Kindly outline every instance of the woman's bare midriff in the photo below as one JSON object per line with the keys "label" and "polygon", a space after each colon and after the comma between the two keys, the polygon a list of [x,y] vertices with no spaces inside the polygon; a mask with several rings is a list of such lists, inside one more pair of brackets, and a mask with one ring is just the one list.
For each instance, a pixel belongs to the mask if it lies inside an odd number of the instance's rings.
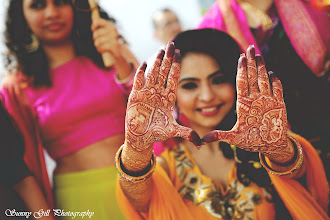
{"label": "woman's bare midriff", "polygon": [[124,134],[112,136],[94,143],[74,153],[59,159],[56,162],[56,167],[54,171],[55,174],[59,174],[75,172],[92,169],[100,168],[113,165],[115,164],[115,155],[120,146],[124,143]]}

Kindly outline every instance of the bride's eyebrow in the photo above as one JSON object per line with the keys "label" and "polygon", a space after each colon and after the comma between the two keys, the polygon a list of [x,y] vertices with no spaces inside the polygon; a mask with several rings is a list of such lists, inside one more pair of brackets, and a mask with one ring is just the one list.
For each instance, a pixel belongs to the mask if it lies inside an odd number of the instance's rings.
{"label": "bride's eyebrow", "polygon": [[[218,70],[208,76],[208,80],[209,79],[217,75],[221,75],[224,76],[224,74],[223,74],[221,69]],[[185,78],[181,79],[178,83],[179,84],[185,81],[200,81],[198,80],[200,79],[191,77],[189,78]]]}
{"label": "bride's eyebrow", "polygon": [[218,70],[208,76],[208,80],[209,79],[215,76],[216,75],[220,75],[224,76],[224,74],[223,74],[221,69]]}
{"label": "bride's eyebrow", "polygon": [[193,77],[189,78],[184,78],[182,79],[178,82],[179,84],[185,81],[199,81],[199,79],[195,78],[191,78]]}

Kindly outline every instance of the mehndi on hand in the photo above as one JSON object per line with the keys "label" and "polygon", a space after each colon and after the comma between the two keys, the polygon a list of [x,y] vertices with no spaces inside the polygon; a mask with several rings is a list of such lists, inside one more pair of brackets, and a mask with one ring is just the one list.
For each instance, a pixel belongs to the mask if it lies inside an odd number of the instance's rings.
{"label": "mehndi on hand", "polygon": [[255,49],[251,45],[247,50],[247,58],[243,53],[239,59],[236,82],[237,84],[237,114],[238,118],[234,127],[229,131],[223,131],[219,130],[210,132],[201,139],[205,142],[223,141],[241,148],[248,151],[256,152],[260,152],[271,158],[277,158],[277,161],[289,161],[292,157],[292,150],[287,145],[287,116],[285,104],[283,98],[283,91],[281,83],[277,77],[271,71],[268,76],[263,59],[260,55],[255,56]]}
{"label": "mehndi on hand", "polygon": [[143,63],[138,70],[134,80],[134,83],[132,91],[129,97],[126,116],[126,122],[125,126],[126,132],[126,142],[137,151],[143,151],[151,148],[153,143],[162,141],[174,137],[182,137],[192,142],[197,146],[201,145],[201,140],[197,133],[190,128],[179,125],[175,120],[173,116],[173,110],[176,100],[176,93],[180,71],[180,63],[181,59],[179,50],[175,50],[174,42],[167,45],[166,51],[162,50],[159,51],[157,58],[146,79],[144,78],[146,67],[146,63]]}

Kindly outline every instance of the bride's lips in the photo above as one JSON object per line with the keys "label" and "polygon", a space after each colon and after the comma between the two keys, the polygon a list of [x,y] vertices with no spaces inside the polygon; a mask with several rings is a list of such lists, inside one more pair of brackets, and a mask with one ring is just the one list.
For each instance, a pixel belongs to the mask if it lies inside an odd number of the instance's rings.
{"label": "bride's lips", "polygon": [[218,113],[219,111],[219,110],[223,104],[218,104],[220,105],[206,106],[208,107],[197,108],[197,110],[201,115],[206,116],[212,116]]}

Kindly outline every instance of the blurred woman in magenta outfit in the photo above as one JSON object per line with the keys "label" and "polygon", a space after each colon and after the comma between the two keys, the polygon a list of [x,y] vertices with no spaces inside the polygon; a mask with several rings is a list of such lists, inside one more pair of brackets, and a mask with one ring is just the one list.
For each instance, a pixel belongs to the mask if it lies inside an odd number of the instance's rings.
{"label": "blurred woman in magenta outfit", "polygon": [[[4,97],[6,107],[17,122],[23,133],[26,143],[25,157],[27,165],[43,187],[49,201],[52,202],[52,194],[44,164],[43,147],[56,162],[56,167],[54,173],[54,190],[56,207],[72,212],[79,211],[94,212],[93,219],[122,219],[123,217],[118,208],[114,194],[115,190],[116,172],[114,165],[115,154],[124,139],[124,123],[127,98],[131,88],[135,70],[125,52],[119,35],[114,26],[113,19],[109,18],[105,12],[100,13],[102,18],[91,18],[91,13],[79,11],[73,4],[71,0],[12,0],[9,4],[6,27],[6,44],[8,48],[8,56],[9,64],[14,64],[14,73],[9,75],[1,92]],[[115,64],[109,68],[105,67],[100,53],[107,52],[114,56]],[[88,0],[76,3],[88,5]]]}

